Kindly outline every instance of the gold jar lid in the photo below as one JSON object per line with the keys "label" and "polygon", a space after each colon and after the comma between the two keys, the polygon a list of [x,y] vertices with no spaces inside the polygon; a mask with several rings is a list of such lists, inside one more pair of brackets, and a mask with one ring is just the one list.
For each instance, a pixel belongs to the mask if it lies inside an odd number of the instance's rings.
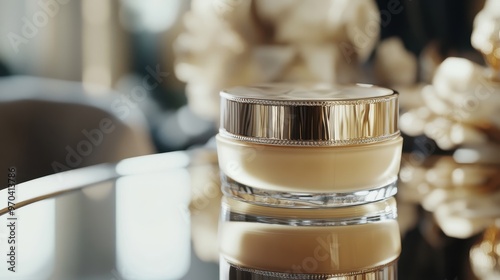
{"label": "gold jar lid", "polygon": [[399,135],[398,124],[398,94],[394,90],[365,84],[359,84],[347,86],[319,84],[315,85],[269,84],[260,86],[236,87],[221,92],[221,112],[220,135],[232,139],[249,142],[273,145],[306,146],[335,146],[373,143],[391,139]]}

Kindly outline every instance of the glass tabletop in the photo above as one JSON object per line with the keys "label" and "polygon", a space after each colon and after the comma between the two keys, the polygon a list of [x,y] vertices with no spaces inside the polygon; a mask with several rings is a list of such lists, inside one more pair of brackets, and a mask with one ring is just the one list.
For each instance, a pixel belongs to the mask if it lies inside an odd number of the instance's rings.
{"label": "glass tabletop", "polygon": [[[0,250],[5,260],[0,263],[0,279],[214,279],[218,279],[217,248],[217,227],[221,195],[218,180],[217,156],[214,150],[201,149],[145,156],[123,160],[115,164],[105,164],[63,172],[22,183],[0,191]],[[409,192],[400,191],[397,197],[399,215],[398,220],[402,238],[402,252],[398,262],[398,279],[478,279],[473,272],[471,258],[475,244],[484,239],[483,231],[464,238],[454,238],[444,234],[432,213],[404,196]],[[494,226],[493,235],[499,231]]]}

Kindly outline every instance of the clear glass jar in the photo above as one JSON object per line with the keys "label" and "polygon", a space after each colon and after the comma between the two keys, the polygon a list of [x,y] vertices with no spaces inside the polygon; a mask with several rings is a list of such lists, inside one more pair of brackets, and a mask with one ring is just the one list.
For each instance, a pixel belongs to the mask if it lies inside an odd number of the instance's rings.
{"label": "clear glass jar", "polygon": [[397,279],[397,259],[400,253],[401,247],[395,200],[391,198],[369,204],[338,208],[312,208],[301,209],[270,207],[241,202],[227,197],[222,201],[221,220],[219,231],[221,257],[220,262],[220,280],[260,279],[264,280],[285,279],[340,279],[344,280],[357,279],[386,280]]}
{"label": "clear glass jar", "polygon": [[325,85],[271,85],[256,87],[238,87],[221,92],[221,121],[217,144],[219,163],[222,175],[222,190],[225,195],[258,204],[288,207],[329,207],[353,205],[376,201],[392,196],[397,192],[396,183],[401,156],[402,140],[397,126],[398,114],[398,100],[396,91],[369,85],[337,86]]}

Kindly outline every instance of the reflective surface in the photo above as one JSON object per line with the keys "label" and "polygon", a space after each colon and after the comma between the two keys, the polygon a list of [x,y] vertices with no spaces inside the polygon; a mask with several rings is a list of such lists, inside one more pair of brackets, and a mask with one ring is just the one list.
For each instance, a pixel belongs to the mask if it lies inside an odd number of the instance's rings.
{"label": "reflective surface", "polygon": [[[102,165],[58,174],[17,185],[15,194],[17,206],[32,204],[14,210],[14,215],[5,214],[0,217],[0,251],[4,259],[0,263],[0,279],[218,279],[218,264],[200,261],[200,257],[206,260],[213,260],[212,256],[217,253],[217,223],[220,198],[216,157],[214,151],[198,150],[190,152],[179,152],[128,159],[116,164]],[[444,234],[435,221],[433,215],[416,203],[411,203],[406,199],[398,198],[399,226],[402,236],[402,251],[398,264],[399,279],[479,279],[473,274],[472,263],[480,275],[484,275],[484,268],[495,269],[496,259],[494,255],[498,247],[498,228],[493,224],[486,233],[482,232],[465,239],[452,238]],[[12,239],[16,239],[15,256],[15,273],[8,270],[11,265],[7,262]],[[5,189],[0,192],[0,204],[4,210],[8,200],[9,192]],[[13,234],[8,227],[11,217],[16,217],[16,228]]]}
{"label": "reflective surface", "polygon": [[256,205],[224,197],[222,201],[220,226],[219,227],[221,263],[221,279],[241,280],[246,279],[289,279],[304,280],[309,279],[348,280],[352,279],[391,280],[396,278],[394,265],[401,251],[399,228],[396,219],[396,203],[394,198],[379,201],[362,205],[337,208],[281,208]]}

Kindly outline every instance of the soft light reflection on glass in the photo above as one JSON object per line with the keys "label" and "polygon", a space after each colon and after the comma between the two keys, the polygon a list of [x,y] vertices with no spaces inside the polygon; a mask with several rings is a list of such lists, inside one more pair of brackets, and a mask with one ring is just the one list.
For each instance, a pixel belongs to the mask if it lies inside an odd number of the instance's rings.
{"label": "soft light reflection on glass", "polygon": [[357,83],[356,85],[363,87],[370,88],[374,86],[371,84]]}
{"label": "soft light reflection on glass", "polygon": [[190,228],[189,215],[187,211],[190,197],[190,179],[187,170],[179,168],[172,168],[171,170],[154,174],[129,176],[118,179],[116,183],[116,234],[117,268],[121,276],[125,279],[179,279],[188,272],[190,261]]}
{"label": "soft light reflection on glass", "polygon": [[6,255],[10,250],[10,245],[7,241],[10,235],[10,231],[7,227],[9,215],[4,215],[0,217],[0,251],[2,257],[0,263],[0,279],[7,279],[11,280],[20,279],[50,279],[52,273],[54,269],[55,251],[55,201],[51,198],[26,207],[15,210],[15,216],[17,216],[15,237],[17,250],[16,255],[15,274],[7,269],[11,266],[6,262],[7,258]]}
{"label": "soft light reflection on glass", "polygon": [[82,193],[84,193],[89,199],[97,201],[102,200],[106,198],[111,194],[113,189],[113,184],[105,185],[98,184],[98,185],[87,187],[82,189]]}
{"label": "soft light reflection on glass", "polygon": [[187,166],[190,162],[190,158],[188,153],[181,151],[176,152],[172,152],[160,154],[150,155],[121,160],[116,166],[116,172],[120,175],[130,175],[144,173],[152,173],[162,171],[168,171],[173,168],[182,168]]}
{"label": "soft light reflection on glass", "polygon": [[[102,164],[89,167],[81,168],[43,177],[25,182],[17,185],[17,200],[16,207],[21,207],[33,202],[61,193],[82,188],[82,187],[112,179],[116,177],[114,165],[110,164]],[[7,189],[0,190],[0,201],[7,201]],[[6,212],[6,205],[2,204],[0,211],[1,214]]]}

